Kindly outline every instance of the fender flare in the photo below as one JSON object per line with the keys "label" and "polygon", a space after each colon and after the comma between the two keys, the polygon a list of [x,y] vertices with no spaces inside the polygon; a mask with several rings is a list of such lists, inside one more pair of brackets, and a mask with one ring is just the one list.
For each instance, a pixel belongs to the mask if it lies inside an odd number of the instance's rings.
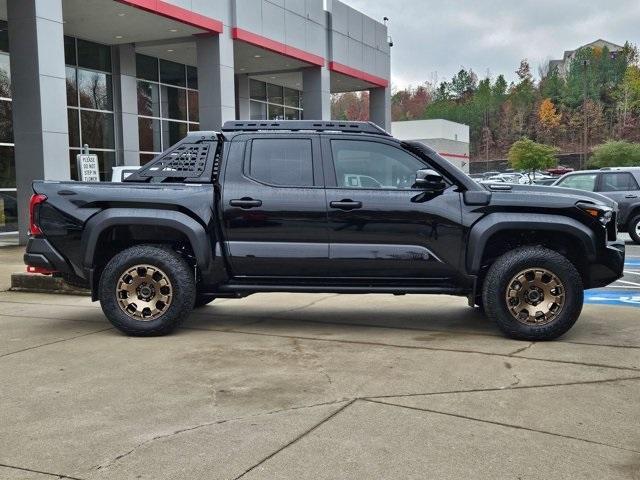
{"label": "fender flare", "polygon": [[593,231],[585,225],[570,217],[548,214],[520,213],[502,213],[490,214],[478,221],[470,230],[465,264],[468,274],[477,275],[480,271],[482,259],[489,238],[496,233],[507,230],[530,230],[554,232],[558,232],[571,237],[582,245],[589,261],[593,261],[596,257],[596,239]]}
{"label": "fender flare", "polygon": [[176,229],[187,237],[191,245],[198,267],[203,273],[207,273],[211,270],[213,263],[213,248],[209,240],[209,235],[202,225],[192,218],[181,212],[169,210],[165,210],[138,208],[110,208],[99,213],[90,218],[85,225],[81,242],[81,250],[83,254],[83,267],[87,270],[93,269],[96,246],[101,234],[107,229],[114,226],[123,225],[160,226]]}

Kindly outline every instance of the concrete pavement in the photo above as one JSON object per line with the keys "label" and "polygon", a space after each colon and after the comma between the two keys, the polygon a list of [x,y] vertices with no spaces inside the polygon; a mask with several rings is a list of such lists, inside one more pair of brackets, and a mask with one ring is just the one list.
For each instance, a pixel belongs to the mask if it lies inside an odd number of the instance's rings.
{"label": "concrete pavement", "polygon": [[519,342],[503,338],[490,322],[465,305],[465,300],[446,296],[334,295],[261,294],[240,300],[220,300],[200,310],[173,336],[147,339],[125,337],[110,328],[97,305],[82,297],[0,292],[0,478],[171,479],[488,478],[640,478],[640,316],[636,308],[588,305],[576,326],[560,341],[544,343]]}

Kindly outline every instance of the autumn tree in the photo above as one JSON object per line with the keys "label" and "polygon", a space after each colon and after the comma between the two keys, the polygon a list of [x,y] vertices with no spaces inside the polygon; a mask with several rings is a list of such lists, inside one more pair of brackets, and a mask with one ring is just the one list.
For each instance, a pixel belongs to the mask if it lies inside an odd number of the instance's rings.
{"label": "autumn tree", "polygon": [[557,112],[556,107],[550,98],[542,100],[538,109],[538,117],[540,129],[540,133],[543,138],[548,141],[553,141],[555,134],[560,126],[562,118],[561,114]]}

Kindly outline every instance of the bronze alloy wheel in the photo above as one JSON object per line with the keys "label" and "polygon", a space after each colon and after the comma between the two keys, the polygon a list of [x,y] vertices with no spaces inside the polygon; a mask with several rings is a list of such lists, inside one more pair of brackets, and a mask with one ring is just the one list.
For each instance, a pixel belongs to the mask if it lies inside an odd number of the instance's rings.
{"label": "bronze alloy wheel", "polygon": [[553,321],[561,312],[565,303],[565,289],[558,277],[548,270],[541,268],[528,268],[518,273],[512,278],[507,287],[505,299],[509,311],[516,320],[526,325],[544,325]]}
{"label": "bronze alloy wheel", "polygon": [[143,264],[130,267],[120,276],[116,288],[116,296],[119,306],[130,318],[140,321],[151,321],[161,316],[171,305],[173,293],[173,287],[167,275],[160,269],[151,265]]}

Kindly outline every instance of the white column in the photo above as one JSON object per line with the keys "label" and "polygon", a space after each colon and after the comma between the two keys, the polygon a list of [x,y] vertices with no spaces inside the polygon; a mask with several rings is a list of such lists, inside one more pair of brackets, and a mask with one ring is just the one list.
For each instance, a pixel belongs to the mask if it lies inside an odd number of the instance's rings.
{"label": "white column", "polygon": [[330,71],[325,67],[310,67],[303,69],[303,118],[309,120],[331,120],[331,114]]}
{"label": "white column", "polygon": [[11,53],[10,62],[12,85],[13,126],[15,145],[15,156],[20,242],[26,242],[28,225],[28,201],[32,193],[31,182],[37,179],[66,180],[70,179],[70,169],[66,93],[62,6],[62,0],[7,0],[7,10]]}
{"label": "white column", "polygon": [[370,120],[390,133],[391,129],[391,108],[390,87],[381,87],[379,88],[374,88],[369,90],[370,96],[370,104],[369,108],[370,112]]}
{"label": "white column", "polygon": [[226,29],[223,34],[196,38],[199,94],[199,114],[201,130],[219,130],[224,122],[228,120],[235,120],[236,115],[235,106],[235,91],[233,41],[230,35],[230,29]]}

